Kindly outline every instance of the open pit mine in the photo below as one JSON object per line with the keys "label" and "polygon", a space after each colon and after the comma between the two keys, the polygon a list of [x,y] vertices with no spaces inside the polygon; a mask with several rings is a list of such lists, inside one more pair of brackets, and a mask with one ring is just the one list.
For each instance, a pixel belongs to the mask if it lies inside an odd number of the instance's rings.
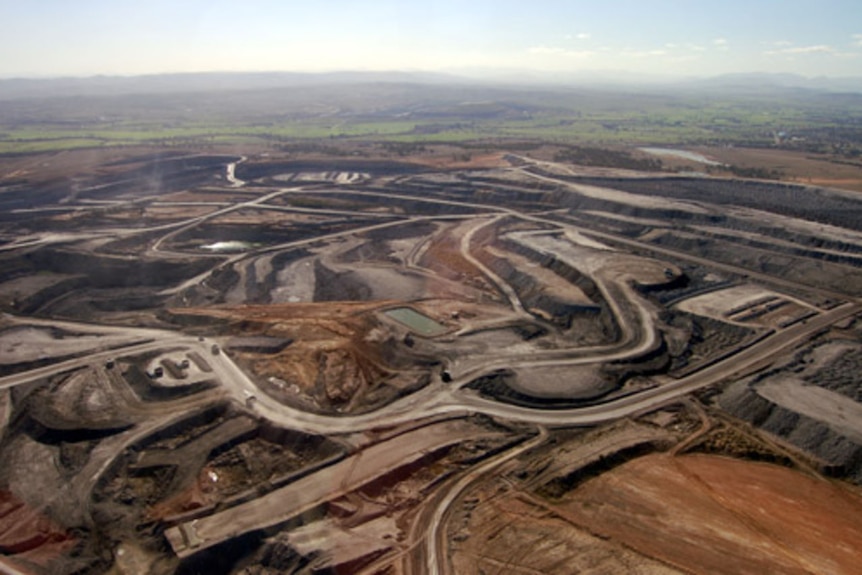
{"label": "open pit mine", "polygon": [[0,571],[12,574],[437,574],[441,573],[858,574],[862,559],[862,207],[859,194],[773,182],[588,169],[502,153],[472,166],[447,169],[408,162],[137,152],[125,149],[69,168],[69,177],[46,179],[25,168],[0,182]]}

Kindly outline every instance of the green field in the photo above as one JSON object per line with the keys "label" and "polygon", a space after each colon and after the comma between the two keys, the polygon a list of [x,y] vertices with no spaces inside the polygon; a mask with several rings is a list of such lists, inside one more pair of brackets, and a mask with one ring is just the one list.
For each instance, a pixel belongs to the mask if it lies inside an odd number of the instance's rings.
{"label": "green field", "polygon": [[771,145],[778,133],[787,134],[810,147],[839,144],[858,150],[862,142],[862,96],[836,96],[827,94],[743,95],[631,93],[561,90],[534,91],[474,88],[469,95],[483,100],[463,101],[464,94],[455,88],[409,86],[397,91],[385,86],[364,86],[365,96],[358,99],[347,85],[325,93],[294,91],[232,92],[208,96],[181,94],[147,98],[140,96],[14,101],[0,109],[0,154],[10,154],[92,147],[137,145],[178,146],[255,142],[273,144],[313,140],[365,140],[406,143],[463,143],[475,141],[536,140],[560,144],[629,146],[652,145]]}

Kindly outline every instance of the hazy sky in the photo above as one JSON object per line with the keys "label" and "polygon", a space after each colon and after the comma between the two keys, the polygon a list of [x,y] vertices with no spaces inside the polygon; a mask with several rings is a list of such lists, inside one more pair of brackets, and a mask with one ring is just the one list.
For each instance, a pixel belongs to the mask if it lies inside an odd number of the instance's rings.
{"label": "hazy sky", "polygon": [[732,72],[792,72],[808,75],[862,75],[862,0],[480,0],[280,0],[219,1],[215,0],[0,0],[0,77],[152,73],[194,71],[294,70],[298,71],[365,70],[430,70],[455,71],[472,68],[521,69],[548,71],[622,70],[677,75],[711,75]]}

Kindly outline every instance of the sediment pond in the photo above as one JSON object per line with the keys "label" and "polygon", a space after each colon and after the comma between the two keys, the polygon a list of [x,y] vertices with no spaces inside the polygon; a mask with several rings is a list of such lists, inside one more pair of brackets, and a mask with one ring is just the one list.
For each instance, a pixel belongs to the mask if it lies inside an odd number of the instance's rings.
{"label": "sediment pond", "polygon": [[445,332],[446,328],[434,320],[407,307],[402,307],[384,311],[387,316],[405,325],[415,332],[420,335],[431,337],[439,335]]}

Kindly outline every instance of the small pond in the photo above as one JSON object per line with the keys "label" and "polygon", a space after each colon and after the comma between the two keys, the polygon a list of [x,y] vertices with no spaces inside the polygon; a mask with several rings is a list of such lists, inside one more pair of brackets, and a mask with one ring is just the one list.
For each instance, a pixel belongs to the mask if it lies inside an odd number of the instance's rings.
{"label": "small pond", "polygon": [[648,147],[643,147],[638,150],[654,155],[679,158],[697,162],[707,165],[719,166],[724,164],[710,159],[699,153],[683,150],[666,148]]}
{"label": "small pond", "polygon": [[436,336],[446,332],[447,328],[434,320],[410,308],[404,307],[384,311],[384,313],[389,317],[403,324],[419,335],[430,337]]}
{"label": "small pond", "polygon": [[256,245],[250,242],[238,241],[221,241],[210,244],[201,246],[201,249],[209,251],[222,253],[223,252],[240,252],[247,251],[256,247]]}

